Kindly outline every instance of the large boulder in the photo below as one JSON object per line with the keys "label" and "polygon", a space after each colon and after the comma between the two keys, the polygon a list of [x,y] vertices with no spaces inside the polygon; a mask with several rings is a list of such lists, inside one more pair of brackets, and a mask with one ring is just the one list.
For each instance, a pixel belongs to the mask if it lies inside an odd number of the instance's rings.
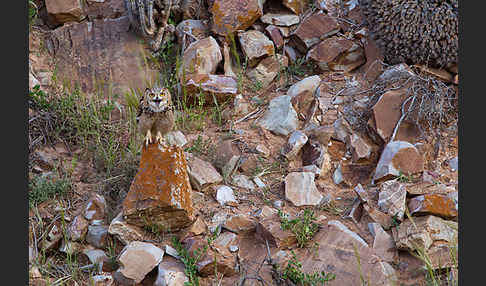
{"label": "large boulder", "polygon": [[187,172],[187,163],[182,149],[178,147],[166,147],[156,144],[151,144],[142,150],[142,155],[138,172],[131,185],[128,193],[123,203],[123,214],[124,218],[128,223],[140,226],[151,225],[157,225],[164,229],[177,230],[185,227],[191,223],[194,219],[191,195],[192,190]]}
{"label": "large boulder", "polygon": [[262,2],[258,0],[215,0],[214,1],[210,10],[212,17],[212,26],[211,28],[213,32],[219,35],[225,36],[239,30],[244,30],[251,26],[256,20],[262,16],[263,12]]}
{"label": "large boulder", "polygon": [[219,45],[213,37],[209,36],[209,37],[198,40],[190,44],[184,52],[182,60],[182,64],[178,72],[179,76],[182,80],[192,74],[214,74],[216,70],[217,66],[222,60],[222,54]]}
{"label": "large boulder", "polygon": [[62,24],[68,22],[78,22],[85,18],[86,14],[83,9],[84,1],[78,0],[46,0],[45,3],[47,11],[49,15],[53,20],[57,24]]}

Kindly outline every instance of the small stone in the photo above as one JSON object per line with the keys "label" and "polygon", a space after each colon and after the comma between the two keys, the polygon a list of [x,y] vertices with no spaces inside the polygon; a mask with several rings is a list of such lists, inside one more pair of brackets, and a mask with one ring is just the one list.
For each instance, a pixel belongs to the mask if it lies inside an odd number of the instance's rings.
{"label": "small stone", "polygon": [[281,153],[289,160],[291,160],[295,158],[300,150],[307,142],[308,138],[302,131],[297,130],[293,132],[289,138],[287,143],[283,146]]}
{"label": "small stone", "polygon": [[156,280],[153,285],[156,286],[176,286],[183,285],[187,282],[189,282],[188,278],[185,274],[185,267],[183,263],[177,260],[171,258],[166,256],[158,266],[158,272]]}
{"label": "small stone", "polygon": [[258,144],[255,149],[256,149],[257,152],[267,158],[268,157],[270,156],[270,150],[268,148],[261,144]]}
{"label": "small stone", "polygon": [[210,185],[219,183],[223,181],[223,178],[211,164],[191,154],[186,152],[185,155],[187,160],[188,166],[188,173],[191,184],[195,189],[201,191]]}
{"label": "small stone", "polygon": [[279,200],[273,202],[273,206],[278,209],[281,209],[283,205],[283,201]]}
{"label": "small stone", "polygon": [[321,39],[331,36],[337,33],[340,28],[339,24],[336,19],[325,14],[325,13],[320,12],[308,17],[302,21],[298,27],[293,33],[291,38],[293,42],[295,47],[302,53],[306,53],[308,49],[321,41]]}
{"label": "small stone", "polygon": [[272,25],[268,25],[265,29],[265,30],[268,34],[270,38],[273,42],[275,46],[276,49],[280,49],[284,44],[285,42],[283,37],[278,27]]}
{"label": "small stone", "polygon": [[247,76],[252,80],[256,82],[257,81],[261,83],[263,88],[267,87],[275,78],[279,72],[288,66],[288,61],[287,57],[279,54],[275,54],[274,56],[270,56],[260,61],[260,62],[255,68],[251,69],[247,72]]}
{"label": "small stone", "polygon": [[187,140],[183,133],[181,131],[177,130],[178,131],[172,131],[166,134],[166,138],[167,144],[172,145],[170,146],[176,145],[174,146],[183,147],[187,144]]}
{"label": "small stone", "polygon": [[353,220],[356,224],[358,224],[362,216],[363,211],[363,207],[360,200],[358,199],[356,199],[353,204],[349,213],[345,218],[349,218]]}
{"label": "small stone", "polygon": [[60,245],[59,251],[69,255],[72,255],[76,253],[80,253],[82,251],[83,247],[81,243],[64,240],[62,240],[61,247]]}
{"label": "small stone", "polygon": [[273,246],[279,248],[277,249],[289,248],[297,242],[295,234],[288,230],[284,230],[281,228],[280,219],[275,215],[271,215],[270,217],[266,217],[259,222],[256,227],[255,238],[260,241],[264,243],[268,241],[269,246]]}
{"label": "small stone", "polygon": [[240,33],[238,35],[241,46],[244,54],[248,59],[248,63],[250,67],[254,67],[262,57],[271,56],[275,54],[274,46],[272,41],[267,38],[261,31],[251,30],[246,32]]}
{"label": "small stone", "polygon": [[408,208],[411,214],[430,214],[446,218],[450,218],[457,217],[458,213],[457,205],[453,198],[445,195],[433,194],[426,194],[411,198],[408,203]]}
{"label": "small stone", "polygon": [[209,37],[202,39],[196,41],[190,44],[186,49],[183,54],[182,60],[182,64],[178,72],[180,79],[183,79],[185,73],[186,79],[189,74],[214,74],[216,70],[217,66],[222,60],[222,56],[219,45],[213,37],[209,36]]}
{"label": "small stone", "polygon": [[275,209],[270,207],[265,205],[266,206],[264,206],[256,212],[255,216],[261,219],[267,218],[277,214],[279,212]]}
{"label": "small stone", "polygon": [[57,225],[58,224],[54,224],[51,229],[48,233],[46,238],[41,243],[41,248],[45,251],[49,250],[55,247],[61,239],[63,235],[62,231],[61,230]]}
{"label": "small stone", "polygon": [[330,70],[332,71],[349,72],[364,64],[366,61],[363,48],[359,45],[348,39],[340,37],[332,37],[324,40],[312,48],[305,57],[315,62],[322,71],[326,71]]}
{"label": "small stone", "polygon": [[298,15],[302,14],[305,10],[308,3],[307,1],[303,0],[283,0],[282,3],[282,4],[288,8],[293,12]]}
{"label": "small stone", "polygon": [[110,286],[114,285],[114,279],[112,275],[110,274],[98,274],[100,275],[95,275],[90,278],[91,285],[96,286]]}
{"label": "small stone", "polygon": [[299,16],[291,14],[275,13],[268,13],[264,15],[260,18],[261,22],[271,25],[282,26],[286,26],[288,27],[299,23],[300,21]]}
{"label": "small stone", "polygon": [[234,232],[238,234],[241,233],[254,231],[256,224],[251,218],[244,214],[236,214],[238,215],[234,215],[229,218],[224,222],[223,227],[228,230]]}
{"label": "small stone", "polygon": [[342,168],[340,163],[339,166],[338,166],[333,174],[333,180],[334,184],[338,185],[344,181],[343,179],[342,172]]}
{"label": "small stone", "polygon": [[259,189],[260,188],[265,188],[266,186],[262,180],[258,177],[254,177],[253,180],[253,181]]}
{"label": "small stone", "polygon": [[102,195],[98,194],[94,194],[93,196],[88,202],[85,208],[84,212],[84,216],[87,220],[91,221],[92,220],[101,220],[105,218],[106,208],[106,201],[104,197]]}
{"label": "small stone", "polygon": [[293,98],[304,93],[308,93],[306,94],[312,95],[318,87],[321,81],[321,78],[317,75],[313,75],[315,76],[310,76],[303,79],[295,83],[288,89],[287,94],[289,97]]}
{"label": "small stone", "polygon": [[200,217],[198,217],[194,223],[189,227],[185,230],[184,230],[180,236],[181,239],[183,239],[187,237],[200,235],[206,233],[207,227],[207,225],[204,220]]}
{"label": "small stone", "polygon": [[251,190],[255,189],[256,187],[254,183],[248,178],[248,176],[241,174],[236,174],[232,176],[232,183],[236,186],[240,188]]}
{"label": "small stone", "polygon": [[298,121],[297,114],[292,105],[290,96],[286,95],[276,97],[270,101],[269,106],[267,110],[264,114],[262,118],[258,120],[257,125],[263,128],[271,131],[279,135],[287,136],[290,133],[296,130]]}
{"label": "small stone", "polygon": [[399,182],[395,180],[392,180],[381,183],[381,189],[379,195],[378,205],[380,210],[390,215],[396,217],[400,222],[403,218],[405,212],[406,202],[406,197],[407,191],[405,186]]}
{"label": "small stone", "polygon": [[73,221],[69,224],[67,231],[67,235],[71,241],[79,241],[83,240],[87,232],[89,223],[88,222],[82,215],[77,215],[79,216],[74,217]]}
{"label": "small stone", "polygon": [[169,255],[177,259],[180,259],[180,257],[177,250],[171,246],[170,245],[166,245],[165,248],[165,254]]}
{"label": "small stone", "polygon": [[385,229],[390,229],[391,226],[393,221],[391,216],[387,214],[382,212],[376,208],[369,205],[369,204],[366,203],[362,205],[364,209],[371,218],[374,221],[378,223]]}
{"label": "small stone", "polygon": [[287,175],[285,179],[285,197],[296,206],[311,205],[318,205],[321,201],[323,197],[317,189],[314,180],[315,174],[308,172],[292,172]]}
{"label": "small stone", "polygon": [[97,226],[89,226],[87,235],[86,236],[86,242],[97,248],[103,248],[106,246],[108,233],[108,227],[106,226],[99,226],[95,225]]}
{"label": "small stone", "polygon": [[109,259],[105,252],[104,251],[99,249],[94,249],[86,248],[81,252],[87,256],[90,262],[90,263],[99,265],[100,269],[102,269],[104,263],[109,261]]}
{"label": "small stone", "polygon": [[440,195],[448,195],[452,193],[456,192],[456,188],[453,186],[448,186],[444,184],[440,183],[439,184],[433,183],[434,182],[430,183],[422,182],[424,183],[412,184],[408,184],[407,187],[407,192],[411,195],[437,194]]}
{"label": "small stone", "polygon": [[340,117],[334,122],[333,126],[334,130],[334,135],[333,133],[332,137],[342,142],[348,142],[348,138],[352,133],[352,129],[349,124],[344,118]]}
{"label": "small stone", "polygon": [[189,75],[184,78],[188,81],[185,82],[186,90],[187,94],[191,96],[189,99],[192,100],[192,104],[197,102],[196,98],[200,96],[201,92],[205,97],[204,101],[208,104],[214,104],[214,97],[219,104],[221,104],[232,98],[238,94],[238,84],[234,78],[230,76],[210,74],[195,74]]}
{"label": "small stone", "polygon": [[164,251],[150,243],[135,241],[128,244],[121,252],[117,260],[120,266],[117,272],[121,273],[124,277],[132,280],[136,283],[140,283],[151,270],[161,262],[164,254]]}
{"label": "small stone", "polygon": [[226,178],[230,177],[233,173],[241,160],[241,156],[239,155],[233,155],[230,160],[223,166],[222,171],[223,177]]}
{"label": "small stone", "polygon": [[108,233],[117,237],[122,243],[126,245],[133,241],[143,240],[143,231],[139,226],[130,225],[124,221],[122,211],[112,220],[108,229]]}
{"label": "small stone", "polygon": [[370,157],[371,153],[371,147],[365,140],[356,134],[354,132],[350,137],[350,144],[352,151],[353,157],[353,161],[355,162],[361,159],[367,159]]}
{"label": "small stone", "polygon": [[239,247],[236,245],[230,245],[229,248],[230,252],[235,252],[239,250]]}
{"label": "small stone", "polygon": [[368,227],[370,232],[374,238],[373,243],[373,248],[381,258],[385,261],[390,262],[394,262],[398,255],[393,237],[384,231],[381,225],[377,223],[368,223]]}
{"label": "small stone", "polygon": [[457,156],[453,158],[448,161],[448,164],[452,171],[454,172],[458,170],[458,158]]}
{"label": "small stone", "polygon": [[235,206],[237,205],[237,201],[234,195],[232,188],[223,185],[218,188],[217,191],[216,195],[216,199],[220,205],[224,206],[225,205],[230,205]]}
{"label": "small stone", "polygon": [[391,177],[398,177],[400,174],[409,175],[418,173],[424,171],[424,161],[422,156],[418,151],[416,147],[408,142],[402,141],[392,141],[385,146],[378,163],[373,178],[374,181]]}

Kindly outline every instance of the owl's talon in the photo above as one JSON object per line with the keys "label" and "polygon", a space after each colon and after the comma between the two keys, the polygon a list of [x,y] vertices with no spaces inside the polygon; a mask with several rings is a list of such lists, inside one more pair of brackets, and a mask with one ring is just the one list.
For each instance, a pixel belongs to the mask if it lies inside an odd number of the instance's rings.
{"label": "owl's talon", "polygon": [[147,148],[148,146],[149,145],[147,144],[152,143],[152,136],[150,130],[148,130],[145,138],[145,144]]}

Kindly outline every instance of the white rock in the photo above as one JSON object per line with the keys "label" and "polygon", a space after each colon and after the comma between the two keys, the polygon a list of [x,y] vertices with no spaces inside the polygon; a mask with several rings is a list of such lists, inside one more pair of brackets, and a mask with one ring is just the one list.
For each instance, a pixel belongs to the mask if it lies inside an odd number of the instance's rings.
{"label": "white rock", "polygon": [[181,131],[177,130],[178,131],[172,131],[166,134],[166,138],[167,144],[169,144],[171,146],[176,145],[174,146],[182,147],[187,144],[187,140],[183,133]]}
{"label": "white rock", "polygon": [[237,201],[234,195],[233,190],[231,187],[223,185],[224,186],[221,186],[217,189],[216,198],[219,204],[223,206],[229,203],[237,204]]}
{"label": "white rock", "polygon": [[292,172],[287,175],[285,179],[285,197],[296,206],[311,205],[318,205],[321,201],[323,197],[321,193],[318,191],[314,181],[315,175],[314,173],[306,172]]}
{"label": "white rock", "polygon": [[303,92],[308,92],[312,94],[316,90],[319,85],[321,81],[320,77],[317,75],[313,75],[315,76],[309,76],[294,84],[288,89],[287,94],[289,96],[292,98],[302,93]]}

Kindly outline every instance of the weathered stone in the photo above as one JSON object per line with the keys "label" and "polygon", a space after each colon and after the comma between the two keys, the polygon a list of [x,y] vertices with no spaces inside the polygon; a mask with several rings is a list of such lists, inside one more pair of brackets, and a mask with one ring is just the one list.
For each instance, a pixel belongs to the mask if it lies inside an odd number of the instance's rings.
{"label": "weathered stone", "polygon": [[182,147],[187,144],[187,140],[183,133],[181,131],[177,130],[178,131],[174,131],[168,132],[165,136],[166,141],[168,145],[172,146],[176,145],[174,146]]}
{"label": "weathered stone", "polygon": [[363,212],[363,207],[361,202],[359,199],[355,199],[351,208],[349,212],[345,217],[345,218],[349,218],[353,220],[357,225],[361,219]]}
{"label": "weathered stone", "polygon": [[353,163],[344,161],[340,163],[341,169],[341,173],[343,182],[350,187],[353,187],[360,183],[365,184],[368,182],[372,175],[373,171],[376,165],[372,163]]}
{"label": "weathered stone", "polygon": [[90,283],[92,283],[88,285],[99,286],[110,286],[114,285],[114,279],[112,275],[110,274],[99,274],[91,277],[90,278]]}
{"label": "weathered stone", "polygon": [[132,183],[129,191],[123,203],[123,211],[124,219],[129,223],[139,226],[143,226],[147,224],[156,225],[166,229],[177,230],[185,227],[193,221],[193,211],[191,196],[192,191],[187,172],[187,164],[182,149],[178,147],[164,147],[158,144],[151,144],[147,147],[142,149],[142,155],[139,170]]}
{"label": "weathered stone", "polygon": [[249,217],[247,215],[243,214],[232,215],[229,219],[227,219],[224,224],[223,227],[228,230],[237,233],[241,233],[250,232],[254,230],[255,230],[256,223]]}
{"label": "weathered stone", "polygon": [[164,254],[164,251],[150,243],[135,241],[128,244],[121,252],[117,260],[120,266],[117,272],[121,273],[124,277],[132,280],[136,283],[140,283],[151,270],[161,262]]}
{"label": "weathered stone", "polygon": [[211,163],[204,161],[190,153],[184,152],[186,157],[188,166],[188,173],[191,184],[196,190],[201,191],[207,187],[212,184],[216,184],[222,182],[223,178],[211,164]]}
{"label": "weathered stone", "polygon": [[66,240],[62,240],[62,242],[59,248],[59,251],[64,253],[70,255],[76,254],[81,252],[83,248],[83,246],[82,244],[78,242],[74,242]]}
{"label": "weathered stone", "polygon": [[387,214],[382,212],[373,206],[370,206],[370,205],[366,203],[362,205],[364,209],[372,220],[378,223],[385,229],[389,229],[392,225],[393,221],[391,216]]}
{"label": "weathered stone", "polygon": [[443,81],[447,83],[449,83],[453,81],[453,77],[452,74],[447,71],[443,69],[440,69],[429,67],[422,65],[416,65],[421,71],[426,73],[427,74],[434,76]]}
{"label": "weathered stone", "polygon": [[188,102],[197,102],[196,99],[199,100],[200,92],[205,96],[204,101],[205,105],[214,105],[214,96],[220,105],[238,94],[238,84],[234,78],[222,75],[206,74],[197,74],[195,75],[190,75],[187,79],[186,84],[186,90],[188,95],[192,95]]}
{"label": "weathered stone", "polygon": [[331,36],[337,33],[340,28],[339,24],[336,19],[325,14],[326,13],[319,12],[305,19],[298,27],[293,33],[291,39],[298,50],[302,53],[306,53],[308,49],[318,43],[323,39],[327,37]]}
{"label": "weathered stone", "polygon": [[222,60],[222,56],[219,45],[213,37],[209,36],[209,37],[198,40],[190,44],[184,52],[182,60],[182,64],[178,72],[180,79],[188,78],[190,74],[214,74],[216,70],[217,66]]}
{"label": "weathered stone", "polygon": [[305,10],[308,2],[304,0],[283,0],[282,3],[282,4],[288,8],[293,12],[298,15],[302,14]]}
{"label": "weathered stone", "polygon": [[99,87],[103,88],[104,94],[123,94],[133,89],[145,89],[147,79],[154,78],[159,72],[149,68],[142,68],[141,64],[144,60],[144,54],[140,52],[146,49],[135,33],[129,32],[130,22],[127,15],[113,19],[94,19],[73,25],[64,25],[50,32],[45,42],[48,50],[54,61],[53,65],[57,66],[56,75],[59,82],[68,82],[72,86],[78,85],[82,91],[87,93],[98,92]]}
{"label": "weathered stone", "polygon": [[[313,241],[317,243],[318,251],[315,251],[315,255],[310,255],[303,259],[302,264],[302,271],[306,272],[315,271],[311,269],[332,269],[332,273],[336,274],[336,281],[331,281],[330,285],[334,284],[335,285],[361,285],[362,281],[360,277],[366,277],[365,279],[373,282],[374,285],[396,285],[396,279],[395,270],[387,263],[377,259],[375,252],[360,236],[350,230],[337,220],[330,221],[314,236]],[[356,256],[358,254],[360,259],[358,260]]]}
{"label": "weathered stone", "polygon": [[234,195],[232,188],[228,186],[222,186],[218,187],[216,194],[216,199],[220,205],[224,206],[225,205],[237,206],[237,201]]}
{"label": "weathered stone", "polygon": [[301,148],[307,143],[308,137],[301,131],[297,130],[292,133],[287,142],[283,147],[281,153],[289,160],[291,160],[296,157]]}
{"label": "weathered stone", "polygon": [[334,127],[330,126],[320,126],[306,130],[305,131],[307,135],[310,139],[315,140],[321,144],[322,146],[327,147],[329,144],[330,140],[334,133],[335,132]]}
{"label": "weathered stone", "polygon": [[189,282],[188,278],[185,274],[185,267],[183,263],[173,258],[169,257],[164,257],[163,261],[158,265],[158,272],[156,280],[153,285],[156,286],[176,286],[183,285],[187,282]]}
{"label": "weathered stone", "polygon": [[88,18],[91,22],[92,19],[115,19],[127,14],[127,12],[124,1],[110,0],[87,0],[88,5],[84,7]]}
{"label": "weathered stone", "polygon": [[457,206],[453,199],[445,195],[431,194],[426,194],[411,198],[408,203],[408,208],[411,214],[430,214],[439,216],[447,218],[452,218],[457,216],[458,214]]}
{"label": "weathered stone", "polygon": [[102,195],[98,194],[94,194],[90,200],[88,202],[84,210],[84,216],[87,220],[92,221],[97,220],[101,220],[105,219],[106,207],[106,201],[104,197]]}
{"label": "weathered stone", "polygon": [[263,22],[270,25],[281,26],[291,26],[299,23],[300,21],[299,16],[291,14],[275,13],[268,13],[264,15],[259,19]]}
{"label": "weathered stone", "polygon": [[383,55],[380,50],[377,46],[375,41],[367,34],[361,41],[363,44],[366,61],[358,70],[358,72],[362,72],[364,76],[364,79],[368,81],[369,83],[373,83],[377,78],[383,71],[384,67],[383,63],[384,59]]}
{"label": "weathered stone", "polygon": [[287,175],[285,179],[285,197],[296,206],[313,205],[318,205],[321,201],[323,197],[316,187],[314,180],[315,174],[308,172],[292,172]]}
{"label": "weathered stone", "polygon": [[348,136],[349,136],[353,133],[352,129],[347,121],[347,120],[342,117],[340,117],[334,122],[333,126],[334,130],[334,135],[333,133],[332,138],[336,139],[342,142],[348,142]]}
{"label": "weathered stone", "polygon": [[166,245],[165,248],[165,254],[169,255],[177,259],[180,259],[180,257],[177,250],[171,246],[170,245]]}
{"label": "weathered stone", "polygon": [[233,155],[230,160],[223,166],[222,171],[223,177],[227,178],[231,177],[231,176],[236,169],[239,164],[241,160],[241,156],[237,155]]}
{"label": "weathered stone", "polygon": [[74,241],[78,241],[83,240],[87,232],[89,223],[88,222],[83,216],[79,215],[75,217],[74,217],[73,221],[70,223],[67,229],[67,235],[70,240]]}
{"label": "weathered stone", "polygon": [[198,40],[201,40],[209,36],[209,28],[203,21],[199,20],[188,19],[180,22],[175,29],[179,44],[187,48],[190,44]]}
{"label": "weathered stone", "polygon": [[[372,109],[373,114],[374,124],[376,127],[376,131],[381,138],[385,141],[388,141],[392,135],[396,125],[401,116],[401,111],[403,103],[406,99],[408,97],[406,89],[401,89],[397,90],[391,90],[384,93],[379,99]],[[398,141],[401,139],[397,137]]]}
{"label": "weathered stone", "polygon": [[260,209],[256,211],[255,216],[261,220],[265,219],[277,214],[279,212],[274,208],[270,207],[266,205]]}
{"label": "weathered stone", "polygon": [[297,60],[299,56],[297,51],[292,47],[287,45],[285,45],[283,49],[283,51],[284,55],[288,58],[290,63],[295,63]]}
{"label": "weathered stone", "polygon": [[214,0],[210,11],[212,15],[212,31],[219,35],[225,36],[239,30],[244,30],[251,26],[257,19],[261,17],[263,13],[263,9],[261,1],[257,0],[229,1],[223,0]]}
{"label": "weathered stone", "polygon": [[392,141],[386,145],[377,164],[375,173],[373,177],[374,181],[381,179],[386,179],[390,177],[399,176],[400,174],[409,175],[418,173],[423,171],[424,167],[424,161],[422,156],[414,145],[404,141]]}
{"label": "weathered stone", "polygon": [[447,248],[451,247],[457,249],[458,229],[458,223],[453,221],[447,221],[435,216],[429,215],[430,216],[414,217],[413,222],[408,219],[403,221],[397,231],[393,233],[397,248],[412,251],[418,248],[425,252],[425,254],[430,256],[431,262],[433,268],[446,267],[450,267],[452,263],[452,259],[449,251],[444,252],[449,255],[443,255],[442,248]]}
{"label": "weathered stone", "polygon": [[453,186],[448,186],[444,184],[440,183],[439,184],[422,182],[423,183],[413,184],[407,184],[407,192],[412,195],[436,194],[439,195],[448,195],[452,193],[456,192],[456,188]]}
{"label": "weathered stone", "polygon": [[243,32],[238,34],[239,40],[244,54],[248,59],[248,65],[253,68],[259,61],[261,59],[266,56],[273,56],[275,53],[273,42],[266,36],[262,32],[254,30],[249,30],[251,31]]}
{"label": "weathered stone", "polygon": [[53,18],[55,22],[60,24],[68,22],[78,21],[78,22],[82,20],[86,15],[83,10],[82,0],[46,0],[45,3],[47,10],[48,14]]}
{"label": "weathered stone", "polygon": [[286,136],[297,129],[298,120],[296,111],[294,109],[291,103],[291,97],[287,95],[276,97],[270,101],[268,109],[264,114],[262,118],[258,120],[257,125],[263,128],[271,131],[277,134]]}
{"label": "weathered stone", "polygon": [[253,178],[253,182],[255,183],[258,188],[265,188],[266,184],[265,186],[265,183],[257,176]]}
{"label": "weathered stone", "polygon": [[233,70],[232,65],[232,63],[230,55],[230,49],[227,42],[224,42],[223,44],[223,48],[224,68],[224,75],[230,77],[237,78],[237,76]]}
{"label": "weathered stone", "polygon": [[236,174],[232,176],[232,183],[236,186],[240,188],[251,190],[254,190],[256,187],[254,183],[252,182],[248,176],[241,174]]}
{"label": "weathered stone", "polygon": [[406,197],[407,191],[405,186],[396,180],[391,180],[381,183],[381,189],[379,195],[378,205],[381,211],[385,212],[393,217],[394,216],[401,221],[404,215],[406,204]]}
{"label": "weathered stone", "polygon": [[377,223],[369,223],[368,226],[370,232],[374,238],[373,243],[373,248],[376,252],[378,256],[382,259],[387,262],[394,262],[398,255],[393,237],[383,230],[382,226]]}
{"label": "weathered stone", "polygon": [[217,145],[216,150],[215,152],[216,156],[214,163],[215,167],[219,169],[222,169],[234,156],[238,156],[238,157],[242,154],[241,152],[235,144],[233,144],[233,140],[229,139],[231,140],[225,140],[221,142]]}
{"label": "weathered stone", "polygon": [[288,61],[287,57],[277,54],[275,56],[271,56],[267,57],[261,61],[255,68],[251,69],[247,72],[247,75],[251,80],[260,82],[263,88],[267,87],[275,78],[279,72],[283,69],[288,66]]}
{"label": "weathered stone", "polygon": [[108,229],[108,233],[117,237],[123,244],[127,245],[132,241],[136,241],[143,240],[143,231],[140,227],[136,226],[130,225],[124,221],[122,211],[112,220]]}
{"label": "weathered stone", "polygon": [[282,229],[279,217],[275,214],[264,217],[256,226],[255,238],[260,241],[264,243],[268,241],[269,246],[273,246],[281,249],[286,248],[290,248],[297,242],[296,237],[291,231]]}
{"label": "weathered stone", "polygon": [[328,153],[326,148],[316,140],[310,138],[307,143],[303,146],[302,151],[302,162],[304,166],[313,165],[317,166],[319,169],[319,176],[326,176],[331,170],[331,159]]}
{"label": "weathered stone", "polygon": [[371,147],[363,138],[358,135],[354,133],[349,137],[349,143],[351,147],[353,159],[354,163],[361,159],[368,159],[371,155]]}
{"label": "weathered stone", "polygon": [[276,49],[280,49],[284,44],[284,39],[279,28],[273,25],[268,25],[265,29],[267,32],[270,38],[273,42],[275,46]]}
{"label": "weathered stone", "polygon": [[270,151],[267,147],[262,144],[258,144],[255,148],[257,152],[267,158],[268,157],[270,156]]}
{"label": "weathered stone", "polygon": [[103,268],[110,268],[103,265],[108,264],[109,264],[109,259],[105,252],[104,251],[99,249],[86,248],[82,250],[82,253],[87,256],[90,262],[90,263],[99,265],[99,269],[97,270],[103,270]]}
{"label": "weathered stone", "polygon": [[366,60],[364,56],[364,50],[359,45],[348,39],[340,37],[332,37],[322,41],[314,47],[308,52],[307,57],[315,62],[321,70],[326,71],[330,70],[335,71],[349,72],[363,64]]}
{"label": "weathered stone", "polygon": [[99,225],[92,225],[88,227],[88,232],[86,236],[86,242],[97,248],[103,248],[106,246],[108,233],[108,228],[107,226]]}
{"label": "weathered stone", "polygon": [[41,248],[45,251],[49,250],[56,247],[61,239],[63,235],[63,234],[60,228],[57,224],[54,224],[48,233],[46,237],[42,240],[41,244]]}
{"label": "weathered stone", "polygon": [[315,91],[319,85],[321,81],[319,75],[315,75],[313,76],[309,76],[295,83],[288,89],[287,94],[289,96],[292,98],[296,97],[302,94],[302,93],[306,93],[308,95],[312,95]]}
{"label": "weathered stone", "polygon": [[451,170],[454,172],[458,170],[458,158],[457,156],[453,158],[448,161],[448,164]]}

